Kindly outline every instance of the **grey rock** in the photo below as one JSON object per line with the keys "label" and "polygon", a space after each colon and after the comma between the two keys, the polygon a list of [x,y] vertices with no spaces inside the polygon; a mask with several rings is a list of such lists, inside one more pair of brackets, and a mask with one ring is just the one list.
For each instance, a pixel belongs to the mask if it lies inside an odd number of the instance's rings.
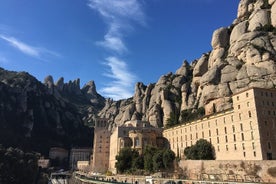
{"label": "grey rock", "polygon": [[229,32],[228,28],[227,28],[224,27],[220,28],[215,31],[214,31],[212,39],[211,44],[213,48],[214,49],[222,47],[223,48],[227,47],[229,44]]}

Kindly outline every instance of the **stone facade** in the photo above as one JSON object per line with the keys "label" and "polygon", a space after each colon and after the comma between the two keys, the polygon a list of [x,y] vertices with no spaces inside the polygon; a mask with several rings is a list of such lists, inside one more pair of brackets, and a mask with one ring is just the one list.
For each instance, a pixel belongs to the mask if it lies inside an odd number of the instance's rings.
{"label": "stone facade", "polygon": [[206,160],[182,160],[179,162],[179,166],[182,170],[182,174],[187,178],[194,180],[209,180],[213,177],[215,177],[216,181],[221,181],[219,182],[227,181],[235,183],[235,182],[254,183],[260,182],[261,183],[276,183],[276,160],[254,160],[250,161],[234,160],[222,160],[218,161]]}
{"label": "stone facade", "polygon": [[72,148],[70,152],[70,166],[72,170],[73,168],[73,170],[77,168],[77,165],[78,161],[90,161],[90,158],[92,150],[91,148]]}
{"label": "stone facade", "polygon": [[150,145],[159,147],[163,147],[167,146],[166,141],[162,136],[162,129],[160,128],[156,128],[152,126],[147,122],[136,120],[134,121],[130,121],[126,122],[123,126],[117,127],[116,128],[112,134],[110,138],[110,149],[109,166],[109,170],[114,173],[116,173],[115,162],[116,164],[116,156],[122,148],[126,147],[130,147],[139,151],[140,154],[142,154],[144,149],[146,145]]}
{"label": "stone facade", "polygon": [[211,142],[214,147],[216,155],[216,160],[267,160],[276,159],[276,139],[275,135],[276,125],[276,90],[257,88],[248,88],[250,89],[232,95],[233,108],[227,110],[206,116],[201,119],[164,130],[163,134],[169,141],[172,150],[177,154],[184,158],[184,149],[196,143],[196,141],[202,138]]}
{"label": "stone facade", "polygon": [[67,159],[68,157],[68,151],[66,149],[58,147],[52,147],[51,149],[50,147],[49,153],[49,157],[51,160],[58,159],[61,161]]}
{"label": "stone facade", "polygon": [[93,152],[93,156],[91,160],[91,168],[93,172],[105,173],[107,171],[109,163],[109,155],[110,141],[110,137],[111,133],[108,129],[108,124],[107,119],[100,118],[102,119],[96,119],[94,130],[94,142],[93,147],[94,145]]}

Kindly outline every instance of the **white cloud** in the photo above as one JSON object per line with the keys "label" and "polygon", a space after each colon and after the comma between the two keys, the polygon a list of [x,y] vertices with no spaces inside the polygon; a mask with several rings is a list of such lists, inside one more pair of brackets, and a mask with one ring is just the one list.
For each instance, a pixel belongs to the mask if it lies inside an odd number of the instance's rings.
{"label": "white cloud", "polygon": [[101,41],[97,42],[97,44],[104,47],[114,51],[118,53],[121,53],[127,51],[127,49],[121,38],[107,34],[107,35],[104,36],[104,41]]}
{"label": "white cloud", "polygon": [[136,81],[136,76],[129,71],[125,62],[115,57],[110,57],[106,58],[106,65],[109,66],[110,70],[109,72],[104,74],[106,76],[112,79],[114,79],[109,83],[102,89],[99,91],[105,96],[111,97],[115,100],[123,99],[128,98],[133,95],[130,91],[132,91],[129,89],[133,89],[135,81]]}
{"label": "white cloud", "polygon": [[2,35],[0,35],[0,38],[6,41],[12,46],[24,53],[31,56],[38,57],[39,57],[40,54],[37,48],[30,46],[18,40],[13,37],[9,37]]}
{"label": "white cloud", "polygon": [[144,25],[145,23],[145,17],[140,3],[136,0],[89,0],[88,6],[94,10],[99,12],[99,14],[103,17],[109,28],[107,32],[104,37],[104,40],[96,43],[106,48],[121,54],[127,50],[123,38],[128,31],[132,28],[132,23],[138,23]]}
{"label": "white cloud", "polygon": [[[142,6],[137,0],[88,0],[88,6],[92,9],[98,12],[103,18],[108,27],[108,29],[104,36],[103,41],[97,41],[96,44],[103,47],[120,55],[128,51],[125,41],[125,37],[132,31],[135,24],[145,25],[145,16],[143,11]],[[109,72],[104,74],[107,77],[111,78],[113,80],[102,89],[99,90],[105,96],[112,98],[116,100],[128,98],[132,96],[132,93],[136,79],[136,76],[128,70],[126,62],[116,57],[108,57],[105,64],[110,68]]]}
{"label": "white cloud", "polygon": [[35,47],[27,44],[13,37],[2,35],[0,33],[0,38],[5,41],[18,50],[27,55],[38,58],[42,60],[45,60],[42,57],[42,56],[49,55],[57,57],[59,57],[61,56],[57,53],[44,48]]}

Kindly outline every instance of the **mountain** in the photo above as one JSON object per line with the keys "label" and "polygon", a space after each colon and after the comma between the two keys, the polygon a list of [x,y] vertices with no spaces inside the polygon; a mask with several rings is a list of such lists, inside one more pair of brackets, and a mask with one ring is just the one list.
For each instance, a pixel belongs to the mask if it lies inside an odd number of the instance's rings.
{"label": "mountain", "polygon": [[205,53],[199,58],[190,63],[185,61],[175,73],[171,72],[160,77],[156,83],[146,85],[141,82],[136,84],[134,97],[117,101],[106,99],[97,93],[94,81],[90,81],[81,89],[79,79],[65,83],[62,77],[55,84],[51,76],[46,77],[44,83],[39,82],[32,76],[25,72],[13,72],[0,69],[0,143],[8,146],[12,145],[31,149],[46,153],[50,146],[62,146],[67,147],[91,144],[93,137],[93,130],[87,128],[94,125],[94,120],[99,117],[108,119],[110,123],[110,129],[123,124],[129,120],[143,120],[148,121],[155,127],[165,127],[170,119],[176,121],[181,122],[186,119],[187,113],[198,113],[204,108],[206,114],[210,114],[228,109],[232,107],[231,95],[251,87],[275,88],[276,80],[276,0],[240,0],[237,17],[230,26],[220,28],[214,31],[211,42],[212,50]]}
{"label": "mountain", "polygon": [[157,83],[146,85],[142,83],[138,83],[135,88],[135,93],[133,98],[117,101],[107,100],[104,108],[100,111],[98,115],[109,119],[113,126],[122,124],[128,120],[139,119],[149,121],[152,125],[161,127],[166,126],[168,118],[176,117],[180,121],[185,117],[181,117],[187,109],[191,112],[195,111],[201,107],[205,107],[205,113],[209,114],[227,109],[232,107],[231,95],[249,87],[275,88],[276,80],[276,67],[275,63],[276,59],[276,5],[275,0],[241,0],[238,9],[237,17],[229,27],[223,27],[214,31],[211,44],[212,50],[204,54],[190,64],[185,60],[181,67],[174,73],[169,73],[160,77]]}
{"label": "mountain", "polygon": [[[64,84],[61,78],[55,86],[52,82],[52,77],[48,76],[45,80],[44,85],[32,76],[25,72],[14,72],[5,70],[0,67],[0,143],[4,146],[10,146],[22,148],[24,150],[36,151],[48,155],[49,148],[55,146],[61,146],[69,149],[71,146],[91,146],[93,138],[93,130],[87,126],[87,122],[83,118],[89,106],[94,105],[91,112],[97,107],[101,107],[100,102],[93,101],[95,93],[95,87],[93,82],[88,83],[81,91],[78,87],[78,81],[71,82]],[[96,99],[102,99],[100,96]]]}

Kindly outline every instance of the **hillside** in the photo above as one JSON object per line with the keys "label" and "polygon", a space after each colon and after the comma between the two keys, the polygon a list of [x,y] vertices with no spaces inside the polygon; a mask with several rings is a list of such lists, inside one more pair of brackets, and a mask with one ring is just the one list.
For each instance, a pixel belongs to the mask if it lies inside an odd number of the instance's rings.
{"label": "hillside", "polygon": [[[0,143],[4,146],[10,146],[22,148],[24,150],[38,151],[48,156],[49,147],[56,146],[61,146],[69,149],[72,146],[91,146],[93,138],[93,131],[85,125],[82,119],[83,116],[77,105],[66,98],[57,95],[53,95],[50,89],[32,76],[25,72],[13,72],[0,69],[0,134]],[[83,103],[83,105],[87,105],[89,103]]]}
{"label": "hillside", "polygon": [[55,84],[51,75],[45,78],[44,85],[26,72],[11,72],[0,68],[0,98],[1,102],[0,109],[0,143],[9,146],[18,146],[46,153],[50,146],[85,146],[92,143],[92,130],[87,127],[92,126],[96,117],[108,118],[111,129],[129,120],[145,120],[157,127],[165,127],[169,118],[181,123],[188,112],[195,112],[199,109],[205,108],[205,113],[210,114],[224,110],[232,107],[231,95],[251,87],[275,88],[276,80],[276,0],[240,0],[237,17],[229,27],[218,28],[214,31],[211,44],[212,50],[203,54],[202,56],[190,63],[185,61],[175,73],[171,72],[160,77],[156,83],[146,85],[141,82],[136,84],[135,93],[132,98],[116,101],[104,98],[97,93],[94,81],[90,81],[81,89],[79,79],[65,83],[61,77]]}
{"label": "hillside", "polygon": [[229,27],[223,27],[214,31],[211,44],[212,50],[204,54],[199,58],[190,63],[184,61],[182,66],[174,73],[169,73],[160,77],[157,83],[146,85],[139,83],[136,85],[134,97],[126,100],[116,101],[107,100],[104,108],[99,112],[99,116],[109,118],[112,123],[121,124],[128,120],[140,119],[145,120],[156,126],[162,127],[166,125],[168,118],[173,118],[181,122],[183,118],[181,114],[188,110],[193,111],[201,107],[205,107],[206,114],[224,110],[232,107],[231,95],[249,87],[275,88],[276,80],[276,67],[275,63],[276,55],[276,5],[275,0],[241,0],[238,9],[237,17]]}

